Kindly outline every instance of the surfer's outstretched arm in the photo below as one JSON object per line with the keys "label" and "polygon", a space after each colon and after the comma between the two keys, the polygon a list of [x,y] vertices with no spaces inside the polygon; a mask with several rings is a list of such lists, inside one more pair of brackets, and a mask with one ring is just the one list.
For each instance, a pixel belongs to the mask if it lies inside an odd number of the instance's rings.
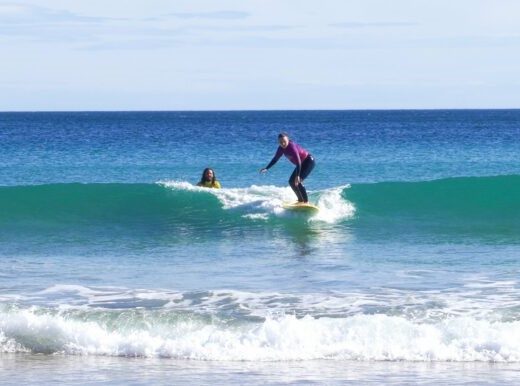
{"label": "surfer's outstretched arm", "polygon": [[266,167],[261,169],[260,172],[263,173],[267,172],[267,170],[273,166],[279,160],[283,153],[283,149],[279,146],[274,156],[267,166]]}

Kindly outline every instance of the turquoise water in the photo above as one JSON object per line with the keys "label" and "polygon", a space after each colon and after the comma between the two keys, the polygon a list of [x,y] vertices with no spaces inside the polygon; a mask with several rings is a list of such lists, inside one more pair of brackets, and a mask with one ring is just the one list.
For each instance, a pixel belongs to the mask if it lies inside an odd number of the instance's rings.
{"label": "turquoise water", "polygon": [[[344,366],[357,366],[364,375],[369,364],[387,360],[405,364],[437,363],[448,380],[461,369],[446,363],[473,363],[479,372],[494,372],[489,364],[502,363],[507,370],[499,382],[515,384],[514,369],[520,361],[520,301],[519,290],[520,215],[520,110],[432,111],[332,111],[89,113],[0,113],[0,350],[5,368],[14,356],[24,363],[37,353],[63,358],[52,362],[55,368],[88,357],[135,357],[160,372],[161,363],[184,363],[190,381],[209,379],[215,371],[193,363],[208,361],[237,370],[229,361],[239,361],[250,382],[265,382],[254,376],[266,361],[277,366],[292,364],[289,373],[281,371],[266,381],[281,382],[307,374],[293,362],[314,366],[325,360],[330,369],[328,383],[345,381]],[[257,173],[274,156],[277,132],[286,131],[316,157],[316,168],[305,183],[312,201],[321,208],[316,217],[284,211],[283,202],[295,200],[286,182],[293,168],[284,158],[265,175]],[[213,166],[224,189],[212,190],[195,187],[203,168]],[[422,367],[403,382],[412,382],[418,371],[427,383],[432,381]],[[379,365],[372,381],[383,381],[385,370]],[[229,382],[239,384],[245,375],[236,375]]]}

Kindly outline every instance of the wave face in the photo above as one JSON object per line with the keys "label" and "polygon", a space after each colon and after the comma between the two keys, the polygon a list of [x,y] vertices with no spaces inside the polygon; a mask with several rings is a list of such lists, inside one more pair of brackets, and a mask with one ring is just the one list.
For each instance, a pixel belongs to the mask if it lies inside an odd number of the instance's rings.
{"label": "wave face", "polygon": [[373,184],[357,184],[343,192],[343,197],[354,204],[356,211],[356,222],[359,227],[368,227],[378,234],[385,231],[392,232],[428,233],[435,235],[444,234],[499,238],[506,240],[517,240],[520,229],[520,176],[475,177],[455,178],[420,182],[385,182]]}
{"label": "wave face", "polygon": [[17,225],[25,225],[31,227],[69,227],[72,223],[78,226],[99,225],[116,225],[132,227],[160,226],[169,222],[179,221],[183,216],[191,214],[190,220],[198,219],[203,222],[205,218],[219,210],[218,200],[212,196],[203,194],[196,196],[187,191],[171,191],[155,184],[53,184],[49,185],[8,187],[0,187],[0,205],[3,212],[2,222]]}
{"label": "wave face", "polygon": [[[142,234],[153,234],[198,231],[225,229],[253,225],[259,221],[290,221],[298,216],[283,209],[282,203],[294,200],[291,189],[271,186],[253,186],[249,188],[242,188],[215,190],[197,187],[185,182],[170,181],[156,184],[57,184],[34,186],[0,187],[0,226],[7,231],[22,232],[44,232],[109,229],[113,231],[136,232]],[[337,222],[352,215],[353,207],[340,198],[341,188],[319,193],[323,211],[314,219],[326,222]]]}
{"label": "wave face", "polygon": [[186,182],[168,181],[155,184],[58,184],[34,186],[0,187],[0,226],[5,234],[19,235],[24,233],[49,234],[73,232],[103,234],[108,230],[132,236],[153,236],[168,235],[172,237],[210,236],[214,232],[271,226],[286,226],[293,223],[314,224],[328,224],[363,237],[382,237],[386,234],[449,236],[467,236],[509,241],[518,240],[520,228],[520,176],[455,178],[420,182],[392,182],[346,185],[311,193],[311,198],[320,208],[320,214],[311,218],[284,211],[282,203],[293,200],[293,193],[288,187],[258,186],[212,190],[196,187]]}
{"label": "wave face", "polygon": [[502,217],[506,220],[516,218],[520,211],[520,176],[497,176],[493,177],[476,177],[456,178],[419,182],[385,182],[373,184],[361,184],[352,186],[346,195],[356,203],[361,215],[365,214],[381,216],[415,216],[434,215],[438,217],[465,217],[477,219]]}

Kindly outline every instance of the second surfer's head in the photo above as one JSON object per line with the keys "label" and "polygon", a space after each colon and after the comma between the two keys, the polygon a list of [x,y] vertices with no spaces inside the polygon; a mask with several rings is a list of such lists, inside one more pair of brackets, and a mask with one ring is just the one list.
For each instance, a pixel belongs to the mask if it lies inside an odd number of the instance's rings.
{"label": "second surfer's head", "polygon": [[202,174],[201,182],[209,182],[214,183],[216,179],[216,176],[214,170],[210,168],[205,168]]}
{"label": "second surfer's head", "polygon": [[289,142],[289,137],[287,133],[285,132],[281,132],[278,136],[278,141],[280,146],[285,149],[288,146]]}

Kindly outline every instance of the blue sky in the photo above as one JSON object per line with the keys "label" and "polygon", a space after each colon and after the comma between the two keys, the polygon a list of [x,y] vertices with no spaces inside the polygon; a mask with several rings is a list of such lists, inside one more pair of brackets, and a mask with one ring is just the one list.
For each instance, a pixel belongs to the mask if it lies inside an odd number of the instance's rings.
{"label": "blue sky", "polygon": [[2,53],[0,64],[0,111],[65,110],[230,110],[253,109],[358,109],[429,108],[519,108],[520,101],[520,0],[437,0],[292,1],[276,0],[246,1],[78,0],[0,1],[0,42]]}

